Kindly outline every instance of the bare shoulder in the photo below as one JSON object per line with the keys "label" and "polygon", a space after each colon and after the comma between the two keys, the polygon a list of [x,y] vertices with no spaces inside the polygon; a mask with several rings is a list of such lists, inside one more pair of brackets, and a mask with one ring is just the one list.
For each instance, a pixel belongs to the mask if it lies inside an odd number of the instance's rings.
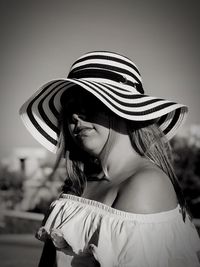
{"label": "bare shoulder", "polygon": [[157,168],[146,168],[148,169],[141,170],[134,175],[128,179],[121,185],[119,190],[118,195],[114,204],[114,208],[128,212],[137,213],[142,213],[147,214],[165,211],[173,209],[177,206],[177,201],[176,194],[174,190],[173,186],[168,176],[161,170]]}

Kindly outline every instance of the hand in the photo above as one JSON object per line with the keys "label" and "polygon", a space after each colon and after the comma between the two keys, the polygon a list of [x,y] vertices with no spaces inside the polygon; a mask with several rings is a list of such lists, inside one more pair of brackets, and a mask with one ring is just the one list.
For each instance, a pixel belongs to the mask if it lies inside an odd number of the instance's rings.
{"label": "hand", "polygon": [[42,241],[46,241],[49,236],[48,232],[46,231],[45,227],[40,227],[38,231],[36,232],[35,236],[38,240]]}
{"label": "hand", "polygon": [[62,249],[68,246],[68,244],[65,240],[63,236],[63,234],[61,230],[59,229],[52,229],[50,233],[50,238],[51,236],[52,241],[56,248],[61,249]]}

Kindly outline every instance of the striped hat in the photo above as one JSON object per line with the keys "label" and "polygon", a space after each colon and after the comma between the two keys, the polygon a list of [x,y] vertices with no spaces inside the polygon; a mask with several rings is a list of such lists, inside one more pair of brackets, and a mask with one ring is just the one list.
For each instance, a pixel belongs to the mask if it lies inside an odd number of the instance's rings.
{"label": "striped hat", "polygon": [[68,77],[54,80],[49,82],[43,86],[30,98],[23,104],[20,110],[20,114],[24,124],[33,136],[45,147],[52,152],[56,152],[59,148],[60,132],[58,124],[59,114],[62,108],[61,99],[64,92],[75,85],[89,92],[96,97],[114,113],[123,118],[133,121],[146,121],[156,119],[159,126],[168,140],[174,135],[179,127],[184,121],[187,111],[187,107],[181,104],[144,94],[140,72],[134,63],[128,58],[116,53],[104,51],[93,51],[85,54],[74,62],[70,70]]}

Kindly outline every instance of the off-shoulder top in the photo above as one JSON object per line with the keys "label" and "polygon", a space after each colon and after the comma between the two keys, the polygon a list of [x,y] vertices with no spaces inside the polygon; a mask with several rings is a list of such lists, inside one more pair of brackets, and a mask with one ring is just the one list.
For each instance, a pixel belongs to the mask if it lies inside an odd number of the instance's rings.
{"label": "off-shoulder top", "polygon": [[[197,255],[197,251],[200,251],[200,242],[198,234],[195,227],[187,215],[184,223],[179,204],[174,210],[151,214],[137,214],[121,211],[99,202],[68,194],[62,194],[59,199],[53,202],[51,206],[51,211],[46,220],[43,226],[43,231],[49,237],[52,230],[57,229],[63,238],[67,245],[63,248],[56,248],[56,259],[58,267],[78,266],[127,267],[190,267],[200,266]],[[88,259],[92,257],[95,262]],[[44,240],[44,236],[39,237]]]}

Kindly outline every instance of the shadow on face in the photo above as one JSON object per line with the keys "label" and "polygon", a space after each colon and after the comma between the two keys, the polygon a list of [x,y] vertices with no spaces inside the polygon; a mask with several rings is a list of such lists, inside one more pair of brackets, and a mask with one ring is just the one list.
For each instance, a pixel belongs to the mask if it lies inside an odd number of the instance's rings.
{"label": "shadow on face", "polygon": [[114,113],[103,103],[92,94],[79,86],[75,85],[69,89],[62,95],[61,99],[61,103],[63,107],[63,118],[69,121],[74,113],[83,117],[87,121],[93,123],[97,123],[103,126],[108,128],[112,127],[112,129],[123,134],[127,134],[127,129],[132,131],[140,129],[148,126],[155,123],[157,120],[142,121],[136,122],[138,121],[132,121],[122,118]]}
{"label": "shadow on face", "polygon": [[108,123],[107,122],[109,119],[112,113],[104,104],[89,92],[83,89],[78,86],[73,86],[73,87],[67,90],[63,95],[61,99],[61,103],[63,107],[63,113],[64,119],[68,119],[70,121],[72,118],[73,114],[76,114],[85,121],[93,123],[97,123],[100,124],[105,127],[109,127]]}

